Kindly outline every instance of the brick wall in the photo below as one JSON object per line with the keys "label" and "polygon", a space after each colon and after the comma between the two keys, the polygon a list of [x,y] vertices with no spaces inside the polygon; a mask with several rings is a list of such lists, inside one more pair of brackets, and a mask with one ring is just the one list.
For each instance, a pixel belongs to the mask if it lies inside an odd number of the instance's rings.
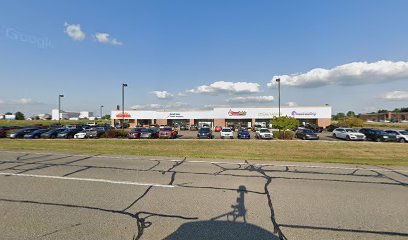
{"label": "brick wall", "polygon": [[317,119],[317,125],[320,127],[326,127],[330,125],[332,123],[330,118],[321,118]]}
{"label": "brick wall", "polygon": [[225,127],[226,122],[225,119],[214,119],[214,126],[218,126]]}
{"label": "brick wall", "polygon": [[156,119],[156,124],[159,125],[167,125],[168,123],[167,124],[167,119]]}

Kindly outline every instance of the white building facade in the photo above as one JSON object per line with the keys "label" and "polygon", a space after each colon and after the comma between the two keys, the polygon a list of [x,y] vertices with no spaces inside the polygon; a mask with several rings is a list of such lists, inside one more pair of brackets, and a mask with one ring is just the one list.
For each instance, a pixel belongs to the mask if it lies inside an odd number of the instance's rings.
{"label": "white building facade", "polygon": [[[256,124],[267,126],[273,118],[279,116],[279,108],[248,108],[242,107],[232,108],[215,108],[211,110],[201,111],[163,111],[125,110],[123,116],[121,111],[112,111],[111,116],[113,124],[120,121],[124,118],[129,123],[131,127],[157,124],[158,125],[199,125],[207,124],[212,127],[219,126],[223,127],[233,125],[251,127]],[[302,122],[307,122],[316,124],[322,127],[325,127],[331,124],[331,117],[332,111],[331,106],[323,106],[319,107],[281,107],[281,116],[289,116],[298,119]]]}

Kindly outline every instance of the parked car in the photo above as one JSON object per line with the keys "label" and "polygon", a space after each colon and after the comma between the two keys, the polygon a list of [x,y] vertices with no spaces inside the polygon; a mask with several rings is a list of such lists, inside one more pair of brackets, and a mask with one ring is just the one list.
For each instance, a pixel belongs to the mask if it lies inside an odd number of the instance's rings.
{"label": "parked car", "polygon": [[299,127],[304,128],[311,130],[315,132],[322,132],[323,130],[323,128],[318,126],[318,125],[310,123],[305,123],[304,125],[300,125]]}
{"label": "parked car", "polygon": [[67,129],[57,134],[57,138],[66,138],[66,139],[70,138],[74,138],[74,135],[83,130],[80,128],[70,128],[68,129]]}
{"label": "parked car", "polygon": [[189,130],[189,126],[187,125],[181,125],[180,127],[180,131],[185,131]]}
{"label": "parked car", "polygon": [[273,139],[273,133],[268,130],[270,129],[265,128],[261,128],[256,134],[256,138],[259,139]]}
{"label": "parked car", "polygon": [[22,128],[24,129],[16,130],[18,131],[8,133],[7,137],[8,136],[10,138],[23,138],[24,136],[25,135],[35,131],[39,129],[37,128]]}
{"label": "parked car", "polygon": [[262,125],[258,124],[254,125],[254,126],[252,130],[255,132],[259,132],[262,127]]}
{"label": "parked car", "polygon": [[83,139],[87,138],[87,134],[89,133],[90,129],[85,129],[75,134],[74,137],[76,139]]}
{"label": "parked car", "polygon": [[39,129],[30,133],[25,134],[24,137],[24,138],[29,139],[39,139],[41,136],[41,134],[49,131],[49,129]]}
{"label": "parked car", "polygon": [[406,130],[386,130],[385,132],[387,133],[396,135],[397,141],[402,142],[400,143],[404,143],[408,142],[408,131]]}
{"label": "parked car", "polygon": [[59,123],[54,123],[50,125],[49,124],[49,128],[55,129],[56,128],[62,128],[62,125]]}
{"label": "parked car", "polygon": [[332,124],[328,126],[324,129],[327,130],[325,131],[332,132],[334,129],[339,128],[339,126],[334,124]]}
{"label": "parked car", "polygon": [[222,129],[222,127],[220,126],[216,126],[215,128],[215,132],[220,132]]}
{"label": "parked car", "polygon": [[53,129],[49,130],[46,132],[41,134],[41,138],[47,138],[45,139],[52,138],[56,138],[58,134],[66,130],[65,128],[59,128],[57,129]]}
{"label": "parked car", "polygon": [[165,128],[161,128],[159,132],[159,137],[162,138],[168,138],[168,139],[172,138],[174,138],[172,139],[177,138],[178,133],[174,128],[170,127],[163,127]]}
{"label": "parked car", "polygon": [[358,140],[362,141],[366,140],[366,138],[365,134],[359,132],[352,128],[337,128],[333,130],[333,134],[331,135],[335,138],[338,138],[348,140],[346,141],[354,140]]}
{"label": "parked car", "polygon": [[135,139],[140,138],[140,135],[143,128],[139,127],[137,127],[132,130],[128,132],[127,137],[129,139]]}
{"label": "parked car", "polygon": [[210,139],[214,138],[212,131],[210,128],[201,128],[198,130],[197,137],[198,138],[206,138]]}
{"label": "parked car", "polygon": [[251,138],[250,133],[248,130],[249,129],[241,129],[238,133],[237,137],[239,138],[237,139],[249,139]]}
{"label": "parked car", "polygon": [[387,133],[384,131],[379,129],[365,128],[361,128],[359,132],[364,134],[366,137],[366,139],[368,139],[379,142],[388,142],[397,141],[397,139],[396,135]]}
{"label": "parked car", "polygon": [[4,138],[8,136],[7,135],[6,130],[2,129],[0,129],[0,138]]}
{"label": "parked car", "polygon": [[86,137],[89,138],[98,138],[102,136],[106,131],[104,127],[96,127],[89,129],[89,131],[87,133]]}
{"label": "parked car", "polygon": [[306,140],[318,140],[319,138],[318,134],[315,132],[309,129],[303,128],[304,129],[300,128],[302,129],[298,129],[295,134],[296,138]]}
{"label": "parked car", "polygon": [[227,128],[223,128],[220,133],[222,139],[227,138],[233,139],[234,137],[234,133],[231,128],[225,127]]}
{"label": "parked car", "polygon": [[91,126],[95,126],[98,124],[95,122],[87,122],[86,125]]}
{"label": "parked car", "polygon": [[190,131],[197,131],[198,130],[198,126],[196,125],[191,125],[190,127]]}
{"label": "parked car", "polygon": [[147,129],[142,129],[141,131],[140,138],[147,139],[155,138],[159,138],[159,129],[155,128],[149,128]]}

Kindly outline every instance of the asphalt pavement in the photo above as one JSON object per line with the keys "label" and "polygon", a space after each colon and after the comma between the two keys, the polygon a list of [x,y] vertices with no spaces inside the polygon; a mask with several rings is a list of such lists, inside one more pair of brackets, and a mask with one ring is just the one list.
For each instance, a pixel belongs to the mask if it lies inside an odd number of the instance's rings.
{"label": "asphalt pavement", "polygon": [[222,240],[277,239],[408,239],[408,168],[400,167],[360,166],[351,165],[273,162],[266,164],[259,162],[241,162],[205,160],[182,158],[160,158],[125,156],[85,155],[0,151],[0,225],[1,239],[164,239],[168,240],[183,239],[218,239]]}

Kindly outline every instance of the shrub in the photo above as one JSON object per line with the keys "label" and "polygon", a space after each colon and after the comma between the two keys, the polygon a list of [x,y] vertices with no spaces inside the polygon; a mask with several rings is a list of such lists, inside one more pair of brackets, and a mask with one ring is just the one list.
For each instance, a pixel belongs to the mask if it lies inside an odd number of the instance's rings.
{"label": "shrub", "polygon": [[286,131],[274,132],[273,134],[276,139],[290,140],[294,139],[295,135],[295,132],[293,131],[288,130]]}
{"label": "shrub", "polygon": [[122,133],[122,130],[121,130],[109,129],[111,130],[107,130],[101,137],[106,138],[114,138],[125,137],[127,136],[127,132],[126,131]]}
{"label": "shrub", "polygon": [[292,117],[284,116],[280,117],[278,117],[273,119],[272,122],[272,126],[277,129],[284,130],[295,130],[299,125],[299,120]]}
{"label": "shrub", "polygon": [[364,122],[365,121],[361,119],[356,117],[346,117],[339,120],[339,125],[343,127],[350,127],[348,128],[357,127],[363,127]]}

